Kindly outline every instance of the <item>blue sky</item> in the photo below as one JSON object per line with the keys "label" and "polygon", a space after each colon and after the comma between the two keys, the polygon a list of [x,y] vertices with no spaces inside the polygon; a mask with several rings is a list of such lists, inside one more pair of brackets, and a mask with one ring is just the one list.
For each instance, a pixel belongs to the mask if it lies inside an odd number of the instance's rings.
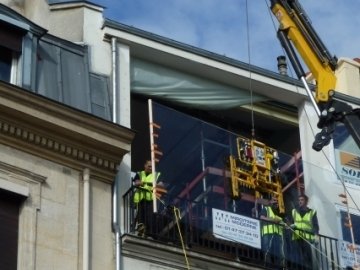
{"label": "blue sky", "polygon": [[[284,53],[276,37],[277,22],[269,12],[269,0],[91,0],[106,7],[105,17],[169,38],[216,53],[271,70],[277,71],[276,57]],[[299,0],[309,16],[315,29],[331,53],[339,57],[360,57],[360,16],[357,15],[360,10],[360,0]]]}

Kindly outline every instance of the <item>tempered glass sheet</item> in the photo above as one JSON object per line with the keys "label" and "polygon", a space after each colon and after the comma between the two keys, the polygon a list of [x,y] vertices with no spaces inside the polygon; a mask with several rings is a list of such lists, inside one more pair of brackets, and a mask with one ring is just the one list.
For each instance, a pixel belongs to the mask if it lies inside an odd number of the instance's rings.
{"label": "tempered glass sheet", "polygon": [[[155,139],[157,150],[161,151],[163,155],[157,155],[159,161],[156,165],[156,170],[161,172],[162,176],[168,187],[167,201],[171,203],[178,198],[204,203],[208,206],[223,209],[232,209],[232,201],[230,197],[230,188],[229,175],[225,176],[229,170],[228,163],[230,155],[237,155],[237,148],[236,139],[239,135],[233,133],[214,125],[192,117],[157,103],[153,103],[153,119],[161,128],[154,131],[158,135]],[[284,186],[293,180],[296,175],[302,171],[301,161],[299,161],[297,171],[294,166],[284,172]],[[293,157],[279,152],[280,160],[279,167],[285,164]],[[244,188],[243,191],[254,195],[254,191],[249,191]],[[252,209],[248,210],[241,211],[250,215]],[[236,203],[242,205],[246,205],[246,202]]]}

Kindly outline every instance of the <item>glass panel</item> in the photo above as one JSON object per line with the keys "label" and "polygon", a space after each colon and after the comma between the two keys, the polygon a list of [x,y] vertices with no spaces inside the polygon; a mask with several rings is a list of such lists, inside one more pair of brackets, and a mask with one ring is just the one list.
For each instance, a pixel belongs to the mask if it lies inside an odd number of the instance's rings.
{"label": "glass panel", "polygon": [[0,80],[7,81],[5,82],[10,82],[11,74],[12,55],[12,51],[6,48],[2,47],[0,47]]}
{"label": "glass panel", "polygon": [[62,81],[63,101],[66,104],[76,108],[87,112],[91,111],[90,93],[89,86],[89,77],[87,72],[87,68],[85,63],[83,55],[79,55],[65,49],[61,49],[61,77]]}
{"label": "glass panel", "polygon": [[[349,223],[348,218],[348,216],[346,211],[340,211],[341,217],[341,223],[343,238],[343,240],[350,242],[352,242],[352,238],[349,228],[345,225]],[[358,215],[350,214],[350,216],[353,228],[360,228],[360,216]],[[360,245],[360,231],[354,229],[353,231],[355,244],[356,244]]]}
{"label": "glass panel", "polygon": [[90,83],[87,69],[87,65],[84,59],[85,56],[63,48],[61,48],[56,45],[41,41],[39,43],[39,49],[37,57],[37,89],[38,93],[50,98],[61,102],[73,107],[87,112],[91,111],[90,91],[89,87]]}
{"label": "glass panel", "polygon": [[39,41],[37,56],[37,61],[36,66],[37,70],[36,74],[37,78],[36,87],[38,93],[47,97],[53,99],[57,101],[62,101],[62,94],[59,81],[60,81],[59,74],[60,52],[60,48],[52,45],[46,42]]}
{"label": "glass panel", "polygon": [[353,153],[359,155],[360,155],[360,150],[359,148],[343,124],[338,124],[335,129],[333,136],[334,147],[337,149],[340,149],[344,151]]}
{"label": "glass panel", "polygon": [[96,74],[90,73],[90,81],[91,99],[91,103],[92,113],[95,115],[108,120],[111,120],[110,109],[109,99],[108,82],[106,77]]}
{"label": "glass panel", "polygon": [[[168,192],[167,197],[170,198],[169,204],[175,198],[207,203],[207,207],[214,207],[224,210],[231,210],[236,209],[249,216],[253,215],[252,208],[255,206],[249,207],[249,201],[244,201],[236,202],[230,199],[229,166],[229,155],[235,155],[236,157],[238,152],[236,139],[239,135],[166,107],[159,104],[153,103],[153,120],[162,128],[154,131],[159,135],[155,139],[158,150],[162,152],[162,156],[157,156],[160,162],[156,164],[156,170],[161,172],[162,177],[168,186]],[[287,170],[282,173],[285,185],[293,181],[294,177],[302,171],[301,160],[297,165],[297,172],[293,165],[288,165]],[[293,157],[283,153],[279,153],[279,162],[278,166],[284,166]],[[255,192],[252,190],[245,191],[253,196]]]}

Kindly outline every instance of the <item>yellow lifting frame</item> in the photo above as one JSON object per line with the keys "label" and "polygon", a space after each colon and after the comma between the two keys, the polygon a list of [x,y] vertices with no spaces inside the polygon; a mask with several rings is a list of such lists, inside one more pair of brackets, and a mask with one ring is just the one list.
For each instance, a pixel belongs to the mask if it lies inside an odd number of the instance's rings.
{"label": "yellow lifting frame", "polygon": [[237,143],[238,157],[230,156],[229,159],[230,164],[231,186],[232,197],[238,200],[241,196],[240,188],[243,187],[252,190],[254,190],[256,199],[260,199],[265,194],[272,196],[276,196],[278,199],[280,212],[284,213],[285,209],[280,176],[279,171],[273,168],[272,162],[276,159],[274,153],[277,151],[260,142],[241,137],[237,137]]}

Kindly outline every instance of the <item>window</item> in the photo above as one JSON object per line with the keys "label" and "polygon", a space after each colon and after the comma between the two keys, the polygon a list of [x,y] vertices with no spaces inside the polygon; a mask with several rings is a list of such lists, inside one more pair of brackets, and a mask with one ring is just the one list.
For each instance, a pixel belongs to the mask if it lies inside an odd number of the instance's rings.
{"label": "window", "polygon": [[[340,210],[341,222],[342,236],[343,234],[343,240],[351,243],[352,241],[350,230],[345,224],[348,223],[347,217],[347,212],[342,210]],[[360,228],[360,216],[353,214],[350,213],[351,220],[353,227],[353,229],[355,244],[360,245],[360,231],[355,228]]]}
{"label": "window", "polygon": [[25,35],[26,31],[23,29],[6,22],[0,20],[0,80],[15,84],[16,82],[17,68],[17,64],[19,57],[22,52],[23,36]]}
{"label": "window", "polygon": [[19,208],[23,198],[22,196],[12,192],[0,189],[0,251],[0,270],[6,270],[17,269],[17,259],[18,241],[19,219]]}
{"label": "window", "polygon": [[2,47],[0,47],[0,80],[7,81],[5,82],[10,82],[11,76],[12,58],[12,51],[9,49]]}

